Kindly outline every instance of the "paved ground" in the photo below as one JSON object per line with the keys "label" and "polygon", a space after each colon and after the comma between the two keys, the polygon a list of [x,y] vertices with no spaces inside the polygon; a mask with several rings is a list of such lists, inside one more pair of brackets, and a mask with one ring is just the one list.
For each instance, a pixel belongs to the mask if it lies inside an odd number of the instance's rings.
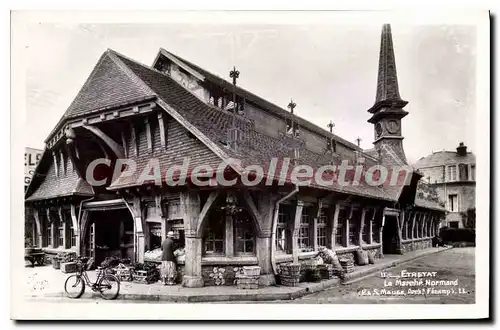
{"label": "paved ground", "polygon": [[[439,249],[431,249],[412,252],[404,256],[387,256],[375,265],[357,267],[356,272],[351,274],[362,275],[372,271],[372,276],[350,284],[342,285],[338,283],[301,283],[301,287],[266,287],[255,290],[239,290],[235,287],[207,287],[199,289],[182,288],[181,286],[167,287],[160,284],[147,285],[123,282],[119,300],[111,302],[135,302],[160,303],[168,301],[191,302],[198,302],[218,300],[248,300],[258,300],[265,296],[269,303],[283,302],[294,303],[474,303],[474,248],[462,248],[443,251]],[[381,269],[386,268],[403,259],[410,259],[415,257],[419,258],[387,270],[393,274],[400,274],[403,269],[409,272],[438,272],[434,278],[425,277],[421,280],[457,280],[457,286],[435,285],[427,285],[407,287],[398,289],[422,289],[423,293],[404,297],[392,295],[376,296],[377,290],[380,294],[384,288],[384,281],[379,271],[373,275],[374,268]],[[45,299],[56,300],[63,299],[67,302],[82,302],[109,303],[101,298],[93,299],[82,299],[74,300],[66,298],[63,289],[64,281],[68,275],[54,270],[49,266],[44,267],[26,268],[27,279],[25,289],[25,296],[37,299]],[[275,299],[290,299],[290,294],[294,297],[304,295],[308,291],[313,293],[299,299],[275,301]],[[436,289],[449,289],[447,297],[443,291],[437,293]],[[322,290],[330,285],[336,285],[332,289]],[[417,257],[425,252],[434,254]],[[90,272],[90,277],[95,279],[95,272]],[[83,297],[93,298],[89,292]],[[433,287],[434,291],[426,292]],[[387,278],[386,283],[391,279]]]}
{"label": "paved ground", "polygon": [[[411,272],[436,272],[436,277],[421,277],[423,284],[415,282],[413,286],[396,286],[396,278],[385,278],[385,284],[394,283],[393,287],[388,286],[384,287],[384,279],[379,272],[373,276],[354,282],[308,295],[293,301],[280,301],[280,303],[336,303],[343,304],[378,303],[441,304],[459,304],[475,302],[475,248],[457,248],[422,257],[401,265],[386,270],[385,272],[395,275],[401,275],[402,270],[406,270],[405,275]],[[456,281],[457,285],[445,285],[434,282],[426,283],[426,280],[437,281]],[[400,280],[414,280],[417,278],[400,278]],[[385,295],[383,289],[394,291]],[[399,290],[406,294],[401,297]],[[424,276],[433,274],[420,274]]]}

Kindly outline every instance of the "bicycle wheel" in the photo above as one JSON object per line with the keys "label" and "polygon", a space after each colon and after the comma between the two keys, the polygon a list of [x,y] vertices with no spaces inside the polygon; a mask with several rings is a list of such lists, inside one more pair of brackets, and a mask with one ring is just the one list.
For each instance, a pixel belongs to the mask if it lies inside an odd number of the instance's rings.
{"label": "bicycle wheel", "polygon": [[119,279],[115,276],[110,274],[106,274],[99,280],[98,284],[98,288],[101,295],[103,299],[109,300],[113,300],[114,299],[118,296],[120,288],[120,283]]}
{"label": "bicycle wheel", "polygon": [[85,283],[83,278],[79,275],[74,274],[70,276],[66,279],[64,287],[65,291],[68,296],[69,297],[73,299],[80,298],[83,294],[85,290]]}

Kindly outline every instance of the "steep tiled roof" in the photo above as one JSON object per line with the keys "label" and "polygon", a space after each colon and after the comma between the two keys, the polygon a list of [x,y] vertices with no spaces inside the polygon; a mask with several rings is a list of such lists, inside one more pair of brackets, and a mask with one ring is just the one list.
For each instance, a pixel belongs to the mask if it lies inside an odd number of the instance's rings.
{"label": "steep tiled roof", "polygon": [[102,56],[85,83],[63,116],[71,117],[123,103],[144,99],[151,95],[142,86],[129,77],[119,65],[109,56],[109,52],[105,52]]}
{"label": "steep tiled roof", "polygon": [[415,167],[419,169],[423,168],[447,165],[460,164],[475,164],[476,162],[475,155],[469,151],[465,156],[459,156],[456,152],[452,151],[438,151],[440,152],[435,152],[430,155],[423,157],[416,162]]}
{"label": "steep tiled roof", "polygon": [[[25,200],[30,202],[34,201],[75,195],[82,196],[93,196],[94,192],[88,183],[84,180],[79,178],[76,172],[73,168],[72,163],[69,159],[64,169],[60,164],[58,171],[60,172],[56,176],[55,164],[52,162],[49,167],[47,172],[43,174],[46,177],[37,179],[32,183],[35,185],[40,184],[37,188],[29,186],[32,192]],[[42,173],[38,173],[39,176]]]}

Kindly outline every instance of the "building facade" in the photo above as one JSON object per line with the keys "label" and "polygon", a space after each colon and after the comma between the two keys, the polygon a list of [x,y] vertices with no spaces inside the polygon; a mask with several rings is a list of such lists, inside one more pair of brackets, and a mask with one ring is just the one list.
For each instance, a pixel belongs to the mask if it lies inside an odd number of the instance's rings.
{"label": "building facade", "polygon": [[[295,104],[291,101],[287,111],[237,86],[238,70],[231,70],[231,83],[161,48],[152,66],[143,65],[110,49],[104,53],[78,95],[46,140],[46,148],[26,196],[26,205],[32,209],[40,244],[47,252],[74,250],[81,254],[95,257],[97,263],[111,254],[143,262],[145,252],[158,246],[169,230],[175,231],[177,241],[185,247],[185,261],[179,265],[182,285],[189,287],[208,285],[232,285],[236,274],[244,265],[260,265],[262,285],[273,285],[282,263],[305,262],[316,255],[320,246],[325,246],[348,258],[354,258],[354,251],[361,248],[378,257],[428,247],[446,210],[432,201],[416,197],[417,185],[422,175],[412,170],[405,174],[405,184],[393,185],[384,182],[374,185],[362,180],[354,184],[341,185],[330,171],[323,171],[322,177],[329,185],[318,180],[304,186],[291,179],[293,171],[306,164],[316,170],[346,162],[351,166],[362,163],[367,167],[390,168],[408,165],[403,148],[402,119],[408,114],[403,109],[407,102],[400,99],[390,25],[383,25],[376,99],[369,111],[369,122],[374,124],[375,140],[373,150],[363,150],[356,145],[293,114]],[[249,183],[248,165],[261,167],[263,180],[255,184]],[[106,163],[92,169],[100,184],[93,185],[87,174],[97,159],[105,159]],[[155,164],[162,168],[160,181],[148,176]],[[190,174],[205,168],[203,179],[194,179]],[[222,185],[217,178],[235,182],[230,186]],[[355,175],[352,171],[345,177],[352,182]],[[118,162],[120,170],[115,177],[113,169]],[[122,168],[123,160],[134,162]]]}
{"label": "building facade", "polygon": [[472,216],[470,212],[475,212],[475,188],[476,186],[475,171],[476,162],[474,153],[467,151],[467,147],[462,141],[455,151],[443,151],[435,152],[430,155],[421,158],[415,165],[423,175],[423,179],[427,181],[430,185],[434,186],[440,199],[446,203],[447,214],[442,226],[453,228],[460,228],[467,227]]}

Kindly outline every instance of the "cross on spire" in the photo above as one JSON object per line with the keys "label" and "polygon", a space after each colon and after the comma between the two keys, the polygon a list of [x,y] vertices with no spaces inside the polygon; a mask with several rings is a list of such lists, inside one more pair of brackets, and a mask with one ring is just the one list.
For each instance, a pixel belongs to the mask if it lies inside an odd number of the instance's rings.
{"label": "cross on spire", "polygon": [[239,78],[240,72],[237,70],[236,70],[235,66],[233,66],[233,70],[230,71],[230,78],[234,79],[233,80],[233,85],[236,85],[237,79]]}
{"label": "cross on spire", "polygon": [[329,124],[327,126],[329,129],[330,133],[333,133],[333,128],[335,127],[335,123],[334,125],[333,121],[330,120]]}
{"label": "cross on spire", "polygon": [[298,104],[294,103],[292,99],[291,100],[287,107],[290,109],[292,114],[294,113],[294,109],[297,105]]}
{"label": "cross on spire", "polygon": [[355,140],[357,144],[358,147],[360,147],[360,142],[363,140],[358,136]]}

